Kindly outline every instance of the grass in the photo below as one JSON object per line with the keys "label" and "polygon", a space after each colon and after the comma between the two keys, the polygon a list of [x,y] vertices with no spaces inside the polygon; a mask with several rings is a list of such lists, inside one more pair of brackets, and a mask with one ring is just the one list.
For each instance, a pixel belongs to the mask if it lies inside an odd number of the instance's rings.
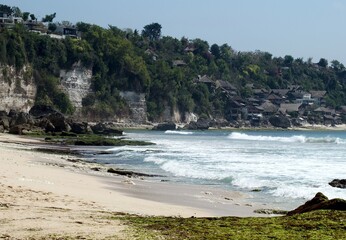
{"label": "grass", "polygon": [[141,239],[233,239],[307,239],[326,240],[331,239],[335,240],[340,239],[346,239],[346,211],[326,211],[315,211],[299,215],[278,217],[252,218],[225,217],[219,218],[189,218],[167,217],[143,217],[130,215],[125,217],[126,222],[135,229],[137,238]]}

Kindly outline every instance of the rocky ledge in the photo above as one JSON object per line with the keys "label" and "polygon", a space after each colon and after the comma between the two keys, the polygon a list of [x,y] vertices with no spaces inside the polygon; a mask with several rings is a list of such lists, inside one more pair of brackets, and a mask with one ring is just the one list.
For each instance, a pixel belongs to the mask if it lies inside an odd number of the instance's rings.
{"label": "rocky ledge", "polygon": [[121,136],[123,132],[110,123],[99,123],[91,125],[86,122],[79,122],[68,118],[61,113],[49,106],[39,105],[35,105],[28,113],[12,110],[8,113],[4,111],[0,111],[0,132],[7,132],[20,135],[32,132],[41,133],[48,133],[52,134],[64,132],[67,135],[66,133],[78,134],[96,134],[117,136]]}
{"label": "rocky ledge", "polygon": [[328,184],[333,187],[346,189],[346,179],[335,179]]}
{"label": "rocky ledge", "polygon": [[313,199],[310,200],[305,203],[294,210],[287,213],[288,216],[299,214],[316,210],[341,210],[345,211],[346,209],[346,200],[340,199],[338,198],[329,200],[325,195],[319,192],[318,192]]}

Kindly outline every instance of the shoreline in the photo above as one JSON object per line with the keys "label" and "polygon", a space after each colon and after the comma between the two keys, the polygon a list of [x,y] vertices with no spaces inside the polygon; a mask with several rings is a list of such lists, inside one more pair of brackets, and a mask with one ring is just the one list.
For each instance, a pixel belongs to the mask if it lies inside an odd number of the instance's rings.
{"label": "shoreline", "polygon": [[[167,182],[161,182],[150,177],[146,178],[142,177],[131,178],[106,172],[106,167],[100,164],[81,160],[81,157],[75,156],[55,154],[33,151],[31,143],[36,146],[42,146],[40,141],[35,139],[25,138],[13,135],[0,134],[0,149],[6,151],[14,149],[20,153],[18,159],[18,155],[14,156],[10,152],[9,156],[16,157],[17,165],[18,169],[12,169],[3,157],[1,159],[2,166],[9,171],[18,171],[22,176],[19,180],[13,179],[13,175],[3,173],[2,177],[14,184],[20,184],[30,188],[34,187],[43,190],[55,192],[59,194],[69,194],[78,197],[83,196],[84,200],[93,201],[102,205],[104,210],[128,213],[141,215],[195,217],[242,216],[240,217],[261,216],[253,212],[253,211],[264,206],[257,206],[257,208],[245,199],[245,194],[238,192],[233,192],[207,186],[200,186]],[[66,176],[67,180],[71,181],[71,187],[63,189],[57,188],[52,190],[50,186],[61,184],[66,186],[66,182],[60,180],[58,175]],[[78,182],[86,182],[89,188],[75,194],[75,188],[82,187],[74,181],[78,178]],[[96,192],[101,195],[108,196],[107,198],[91,196],[90,192]],[[29,167],[33,169],[25,174],[20,167]],[[103,171],[94,171],[93,168],[104,168]],[[53,145],[54,148],[59,148],[60,146]],[[3,143],[5,138],[8,143]],[[44,172],[39,174],[35,171]],[[116,195],[110,198],[109,195]]]}
{"label": "shoreline", "polygon": [[[251,198],[251,193],[244,193],[226,190],[208,185],[194,185],[171,182],[167,182],[159,177],[126,177],[107,172],[108,166],[83,159],[79,155],[59,154],[59,150],[52,153],[45,151],[35,151],[34,148],[81,150],[81,147],[53,145],[44,143],[38,139],[0,133],[0,165],[0,220],[1,228],[0,239],[78,239],[82,236],[92,239],[135,239],[139,236],[145,236],[146,226],[135,223],[137,219],[144,222],[159,221],[176,221],[197,224],[201,221],[208,221],[214,219],[213,223],[227,219],[233,223],[235,219],[248,222],[266,221],[268,216],[270,221],[276,219],[281,220],[286,218],[276,218],[286,213],[266,203],[256,203]],[[90,153],[99,149],[91,147]]]}
{"label": "shoreline", "polygon": [[[209,129],[202,131],[208,131],[208,130],[212,131],[216,130],[235,131],[346,131],[346,124],[334,125],[336,126],[316,125],[309,124],[299,127],[280,128],[274,127],[222,127],[218,128],[214,127],[210,127]],[[161,123],[157,123],[147,124],[117,123],[115,121],[114,125],[124,130],[153,130],[154,126],[155,126]],[[177,122],[177,131],[182,130],[189,131],[193,131],[188,129],[183,129],[183,127],[187,124],[178,124]]]}

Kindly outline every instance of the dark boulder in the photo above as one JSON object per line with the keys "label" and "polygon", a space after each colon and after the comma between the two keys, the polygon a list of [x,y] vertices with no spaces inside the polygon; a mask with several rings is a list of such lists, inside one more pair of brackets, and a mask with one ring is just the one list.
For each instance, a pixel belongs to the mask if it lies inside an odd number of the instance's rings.
{"label": "dark boulder", "polygon": [[298,118],[293,118],[291,121],[292,125],[295,127],[301,127],[302,125],[301,120]]}
{"label": "dark boulder", "polygon": [[71,122],[70,124],[71,128],[71,132],[78,134],[86,134],[88,133],[90,129],[88,125],[89,124],[85,122],[81,123],[75,122]]}
{"label": "dark boulder", "polygon": [[153,130],[162,131],[172,130],[176,130],[176,124],[172,122],[168,122],[166,123],[161,123],[154,127]]}
{"label": "dark boulder", "polygon": [[21,112],[17,114],[17,116],[12,118],[11,125],[20,125],[27,124],[32,125],[34,124],[34,120],[33,118],[30,114],[23,112]]}
{"label": "dark boulder", "polygon": [[116,128],[108,124],[107,126],[105,123],[99,123],[93,126],[90,126],[94,134],[98,134],[113,135],[121,136],[123,133],[123,131]]}
{"label": "dark boulder", "polygon": [[197,122],[190,122],[187,126],[186,128],[189,130],[205,130],[209,129],[210,123],[209,119],[203,118],[199,118]]}
{"label": "dark boulder", "polygon": [[30,125],[26,124],[21,124],[23,125],[16,125],[11,127],[9,131],[10,134],[22,135],[24,132],[24,130],[30,131],[31,129]]}
{"label": "dark boulder", "polygon": [[10,119],[6,116],[0,116],[0,126],[3,126],[4,130],[9,130],[10,126]]}
{"label": "dark boulder", "polygon": [[18,112],[16,110],[12,109],[11,109],[8,114],[8,117],[11,118],[16,118],[18,116]]}
{"label": "dark boulder", "polygon": [[4,133],[5,130],[3,125],[0,125],[0,133]]}
{"label": "dark boulder", "polygon": [[292,215],[299,214],[316,210],[323,210],[321,209],[328,210],[341,210],[345,211],[346,209],[346,200],[336,198],[336,199],[329,200],[325,195],[320,192],[316,194],[314,198],[308,201],[304,204],[300,206],[296,209],[287,213],[288,216]]}
{"label": "dark boulder", "polygon": [[56,112],[56,113],[51,114],[48,116],[48,120],[53,124],[55,131],[56,132],[68,132],[72,129],[71,128],[66,119],[64,115],[60,113]]}
{"label": "dark boulder", "polygon": [[330,186],[338,188],[342,188],[345,189],[346,187],[346,179],[335,179],[329,183]]}
{"label": "dark boulder", "polygon": [[36,105],[32,107],[29,112],[30,114],[31,115],[35,117],[40,117],[47,116],[51,114],[60,113],[53,108],[53,107],[46,105]]}
{"label": "dark boulder", "polygon": [[228,127],[230,124],[227,120],[223,119],[213,119],[211,122],[210,120],[209,127],[217,128]]}
{"label": "dark boulder", "polygon": [[44,117],[40,119],[36,121],[36,122],[35,126],[40,128],[44,130],[44,131],[48,133],[49,132],[55,132],[55,126],[45,117]]}
{"label": "dark boulder", "polygon": [[121,130],[111,127],[106,128],[103,132],[103,134],[110,135],[120,136],[123,135],[123,130]]}
{"label": "dark boulder", "polygon": [[0,110],[0,118],[3,117],[7,117],[8,116],[7,112],[2,110],[1,112]]}
{"label": "dark boulder", "polygon": [[269,122],[275,127],[283,128],[287,128],[291,127],[291,124],[289,118],[288,118],[284,116],[273,116],[269,118]]}

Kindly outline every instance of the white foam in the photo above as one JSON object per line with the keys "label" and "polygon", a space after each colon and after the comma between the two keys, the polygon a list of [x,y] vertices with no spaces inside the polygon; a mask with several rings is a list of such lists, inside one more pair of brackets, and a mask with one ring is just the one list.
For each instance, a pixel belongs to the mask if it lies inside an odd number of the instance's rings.
{"label": "white foam", "polygon": [[301,135],[296,135],[288,137],[267,136],[261,135],[249,135],[244,133],[232,132],[228,137],[229,139],[240,140],[261,141],[277,141],[287,143],[334,143],[338,144],[345,143],[345,141],[344,141],[339,138],[326,137],[320,138],[308,137]]}
{"label": "white foam", "polygon": [[153,156],[149,156],[151,157],[146,157],[144,160],[144,162],[150,162],[154,163],[158,165],[160,165],[168,161],[166,160],[165,159]]}
{"label": "white foam", "polygon": [[[295,135],[290,132],[234,132],[230,135],[226,132],[206,132],[202,134],[183,131],[169,131],[164,133],[150,132],[143,134],[136,133],[133,138],[154,142],[158,145],[142,147],[117,147],[108,150],[114,151],[114,159],[122,159],[134,161],[141,161],[143,165],[138,165],[139,167],[146,166],[159,169],[153,171],[165,171],[173,176],[191,178],[204,182],[223,184],[247,191],[258,187],[264,191],[257,194],[269,194],[274,199],[284,202],[289,202],[293,199],[311,199],[318,191],[322,192],[330,198],[335,197],[346,198],[346,192],[329,186],[328,183],[335,178],[343,178],[345,174],[344,170],[346,151],[342,144],[345,144],[346,134],[330,132],[326,135],[325,133],[305,132]],[[170,134],[181,134],[174,137]]]}
{"label": "white foam", "polygon": [[303,136],[282,137],[271,136],[255,135],[250,135],[243,133],[234,132],[227,136],[231,139],[240,140],[260,141],[271,141],[290,142],[302,142],[300,143],[306,142],[306,138]]}
{"label": "white foam", "polygon": [[166,133],[164,134],[170,134],[185,135],[190,135],[195,134],[193,132],[181,131],[168,130],[164,132]]}

